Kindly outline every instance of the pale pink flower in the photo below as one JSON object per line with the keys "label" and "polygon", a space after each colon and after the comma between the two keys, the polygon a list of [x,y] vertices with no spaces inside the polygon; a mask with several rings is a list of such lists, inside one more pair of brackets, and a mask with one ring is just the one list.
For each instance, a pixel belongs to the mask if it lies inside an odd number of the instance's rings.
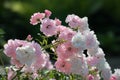
{"label": "pale pink flower", "polygon": [[94,31],[90,31],[86,30],[88,31],[84,31],[83,35],[85,36],[86,48],[88,49],[97,47],[100,43],[99,43],[95,34],[94,35]]}
{"label": "pale pink flower", "polygon": [[26,40],[31,41],[33,39],[31,35],[28,35],[26,39]]}
{"label": "pale pink flower", "polygon": [[51,69],[53,68],[52,63],[51,65],[49,59],[48,61],[49,57],[45,54],[47,53],[41,52],[43,53],[37,53],[36,56],[35,62],[30,65],[32,66],[25,66],[22,71],[28,73],[29,72],[30,73],[34,72],[33,73],[37,71],[38,70],[40,70],[44,68]]}
{"label": "pale pink flower", "polygon": [[65,26],[61,25],[58,25],[57,28],[58,33],[62,33],[64,31],[68,30],[69,28]]}
{"label": "pale pink flower", "polygon": [[57,26],[60,25],[61,25],[61,21],[59,19],[55,18],[55,21]]}
{"label": "pale pink flower", "polygon": [[58,45],[58,46],[56,50],[57,54],[58,57],[63,58],[68,58],[72,56],[78,52],[78,49],[73,47],[71,43],[72,42],[68,42]]}
{"label": "pale pink flower", "polygon": [[[25,50],[27,52],[25,57],[25,55],[22,56],[22,54],[21,54],[21,58],[17,60],[21,61],[20,60],[25,64],[29,65],[29,66],[34,64],[38,61],[36,60],[40,60],[39,63],[36,64],[38,65],[42,65],[45,60],[43,59],[44,55],[43,57],[42,54],[41,48],[39,44],[33,41],[32,42],[28,42],[22,46],[20,46],[26,49],[24,50],[25,49],[21,50],[20,49],[20,53],[22,50],[24,54]],[[24,58],[27,57],[29,58]],[[28,46],[28,47],[27,48],[27,46]],[[16,50],[17,52],[17,49]],[[29,51],[29,49],[30,49],[30,50]],[[17,54],[17,53],[16,52],[16,54]],[[18,55],[18,57],[19,57],[19,56]],[[22,58],[24,59],[21,59]],[[29,61],[29,59],[30,59],[30,60]],[[24,60],[26,61],[23,61]],[[28,62],[27,63],[27,61],[28,61]],[[41,66],[39,66],[39,67],[40,67]]]}
{"label": "pale pink flower", "polygon": [[81,23],[80,19],[77,15],[71,14],[73,15],[68,15],[66,18],[65,22],[70,24],[68,25],[73,28],[79,27]]}
{"label": "pale pink flower", "polygon": [[39,74],[36,72],[35,71],[32,75],[32,76],[34,80],[39,77]]}
{"label": "pale pink flower", "polygon": [[94,80],[94,76],[90,74],[88,76],[87,74],[87,79],[85,80]]}
{"label": "pale pink flower", "polygon": [[60,32],[59,37],[59,39],[63,39],[69,41],[71,41],[72,37],[76,34],[76,32],[69,28],[64,28],[66,29],[62,31],[64,32]]}
{"label": "pale pink flower", "polygon": [[16,72],[14,71],[10,68],[8,69],[7,80],[13,80],[14,76],[15,78]]}
{"label": "pale pink flower", "polygon": [[88,68],[87,63],[84,56],[78,55],[80,56],[76,55],[78,56],[74,56],[69,59],[70,65],[71,63],[71,68],[70,72],[74,74],[78,74],[84,77],[88,75]]}
{"label": "pale pink flower", "polygon": [[42,20],[42,22],[40,30],[42,32],[47,36],[49,37],[50,36],[56,35],[57,33],[57,27],[55,21],[51,19],[45,18],[47,19]]}
{"label": "pale pink flower", "polygon": [[8,40],[8,43],[4,45],[4,52],[8,57],[12,57],[15,58],[16,56],[16,55],[15,51],[18,46],[19,45],[15,45],[17,44],[13,41],[15,40]]}
{"label": "pale pink flower", "polygon": [[23,40],[19,40],[15,39],[16,40],[9,40],[7,44],[4,45],[4,52],[7,56],[11,57],[11,64],[12,64],[19,68],[20,67],[22,67],[25,63],[26,65],[24,66],[28,66],[32,69],[33,69],[37,70],[40,69],[44,67],[48,60],[48,57],[47,59],[45,54],[43,54],[43,51],[42,53],[41,48],[39,44],[33,41],[32,42],[28,42]]}
{"label": "pale pink flower", "polygon": [[99,74],[97,74],[94,76],[94,80],[100,80],[101,78]]}
{"label": "pale pink flower", "polygon": [[32,25],[36,25],[41,22],[41,21],[45,16],[45,14],[44,13],[36,12],[38,13],[34,13],[31,17],[30,22]]}
{"label": "pale pink flower", "polygon": [[68,74],[70,73],[71,64],[66,60],[65,60],[58,58],[56,62],[55,61],[55,66],[58,71]]}
{"label": "pale pink flower", "polygon": [[31,66],[26,66],[26,65],[22,68],[21,72],[28,73],[34,73],[33,68],[32,70]]}
{"label": "pale pink flower", "polygon": [[99,59],[99,63],[95,66],[99,69],[98,70],[102,71],[100,70],[109,69],[111,72],[111,68],[109,64],[106,60],[105,58],[97,58]]}
{"label": "pale pink flower", "polygon": [[98,62],[99,61],[96,65],[97,69],[101,71],[101,70],[105,68],[105,66],[109,66],[109,64],[107,63],[105,58],[98,58]]}
{"label": "pale pink flower", "polygon": [[40,45],[37,43],[33,41],[30,43],[28,44],[32,46],[30,47],[34,47],[35,49],[35,53],[36,55],[41,54],[42,54],[42,50],[40,49],[42,49]]}
{"label": "pale pink flower", "polygon": [[86,48],[85,39],[84,35],[83,35],[79,32],[78,32],[73,36],[71,41],[73,46],[80,49],[85,50]]}
{"label": "pale pink flower", "polygon": [[24,65],[20,63],[20,61],[16,60],[18,59],[13,58],[12,57],[10,62],[13,66],[14,65],[18,68],[22,67]]}
{"label": "pale pink flower", "polygon": [[49,71],[50,70],[54,69],[52,63],[49,61],[48,60],[45,66],[45,69],[46,67]]}
{"label": "pale pink flower", "polygon": [[88,22],[88,18],[86,17],[85,17],[81,18],[80,22],[81,21],[79,29],[81,32],[88,31],[90,30],[88,26],[89,26]]}
{"label": "pale pink flower", "polygon": [[104,58],[105,56],[104,52],[103,52],[102,48],[97,48],[98,51],[97,52],[95,55],[97,58]]}
{"label": "pale pink flower", "polygon": [[95,47],[93,48],[87,49],[87,54],[90,56],[95,56],[97,54],[99,47]]}
{"label": "pale pink flower", "polygon": [[47,10],[45,10],[45,15],[46,17],[50,17],[52,13],[51,11]]}
{"label": "pale pink flower", "polygon": [[16,48],[22,46],[27,43],[27,41],[19,40],[15,39],[15,40],[10,39],[9,41],[8,39],[8,43],[4,45],[4,53],[9,57],[16,58]]}
{"label": "pale pink flower", "polygon": [[99,63],[99,59],[97,57],[93,56],[94,57],[88,57],[86,58],[87,62],[88,65],[91,66],[95,66]]}
{"label": "pale pink flower", "polygon": [[110,80],[112,74],[110,69],[108,68],[106,68],[102,70],[101,73],[101,78],[102,76],[104,80]]}
{"label": "pale pink flower", "polygon": [[50,60],[50,57],[48,53],[44,52],[44,53],[46,57],[44,58],[46,58],[46,62],[45,67],[46,68],[49,70],[52,70],[53,68],[53,66]]}
{"label": "pale pink flower", "polygon": [[102,76],[104,80],[110,80],[111,74],[112,76],[111,68],[108,63],[108,61],[107,63],[105,58],[99,58],[99,62],[96,66],[99,71],[101,71],[101,76]]}
{"label": "pale pink flower", "polygon": [[65,21],[67,23],[68,23],[71,28],[80,28],[78,29],[82,32],[86,30],[89,30],[88,25],[88,18],[86,17],[80,18],[79,16],[72,14],[73,15],[68,15]]}
{"label": "pale pink flower", "polygon": [[44,68],[47,62],[46,55],[42,53],[43,54],[37,54],[36,56],[36,60],[31,66],[31,67],[33,70],[34,71],[38,71],[36,70]]}

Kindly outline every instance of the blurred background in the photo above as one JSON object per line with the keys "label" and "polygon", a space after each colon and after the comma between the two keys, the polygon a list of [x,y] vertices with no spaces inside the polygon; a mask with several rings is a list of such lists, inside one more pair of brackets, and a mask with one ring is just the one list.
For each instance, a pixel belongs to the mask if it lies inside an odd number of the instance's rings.
{"label": "blurred background", "polygon": [[[35,27],[30,24],[29,25],[29,20],[32,14],[36,12],[42,12],[46,9],[51,10],[53,14],[52,13],[52,18],[56,17],[62,20],[62,24],[66,25],[65,23],[65,19],[68,14],[75,14],[81,17],[87,16],[89,21],[89,25],[92,30],[94,30],[101,44],[100,47],[102,47],[106,55],[106,57],[110,63],[110,65],[114,67],[115,68],[120,68],[120,64],[119,60],[120,56],[120,16],[120,0],[0,0],[0,48],[2,49],[4,44],[6,43],[8,39],[16,39],[14,38],[21,39],[25,39],[28,34],[30,34],[34,37],[38,37],[36,36],[39,31],[39,26],[35,26]],[[5,62],[9,62],[5,59],[7,58],[2,57],[4,61]],[[0,54],[1,53],[0,55],[5,56],[3,55],[1,50]]]}

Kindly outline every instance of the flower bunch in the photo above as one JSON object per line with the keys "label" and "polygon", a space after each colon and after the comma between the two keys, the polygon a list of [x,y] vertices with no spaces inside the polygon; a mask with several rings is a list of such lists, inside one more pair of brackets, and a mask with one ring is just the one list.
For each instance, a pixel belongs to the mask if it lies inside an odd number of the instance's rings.
{"label": "flower bunch", "polygon": [[[52,12],[48,10],[45,10],[43,14],[39,12],[32,15],[30,20],[30,24],[35,25],[39,24],[40,26],[40,30],[43,34],[40,35],[45,37],[44,38],[46,43],[41,44],[42,42],[43,41],[39,41],[39,43],[35,42],[31,36],[32,35],[27,36],[26,40],[21,40],[17,39],[13,40],[12,39],[8,40],[8,43],[4,45],[4,52],[11,60],[12,67],[9,67],[7,76],[8,80],[17,79],[19,78],[15,75],[22,75],[22,77],[26,75],[27,75],[28,78],[37,79],[43,79],[43,77],[48,79],[49,77],[49,80],[55,80],[55,79],[59,80],[59,79],[55,77],[62,76],[63,76],[60,80],[78,79],[85,80],[102,80],[100,79],[109,80],[120,80],[120,69],[115,69],[115,73],[112,73],[111,68],[105,58],[105,55],[103,51],[99,46],[100,44],[94,32],[89,27],[88,22],[88,18],[86,17],[81,18],[77,15],[73,14],[67,16],[65,22],[69,24],[68,25],[67,27],[61,24],[61,22],[58,18],[52,19],[50,17],[52,13]],[[50,52],[52,53],[52,56],[55,55],[55,59],[50,60]],[[51,43],[47,44],[47,39]],[[52,37],[53,41],[48,39]],[[45,72],[43,76],[42,71]],[[45,70],[49,71],[48,72],[44,71]],[[47,50],[48,48],[50,51]]]}

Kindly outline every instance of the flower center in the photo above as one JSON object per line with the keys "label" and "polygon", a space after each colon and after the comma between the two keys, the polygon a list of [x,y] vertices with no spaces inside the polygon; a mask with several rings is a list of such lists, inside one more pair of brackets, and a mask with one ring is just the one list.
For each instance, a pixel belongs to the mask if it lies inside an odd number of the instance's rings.
{"label": "flower center", "polygon": [[46,28],[49,29],[51,25],[47,25]]}
{"label": "flower center", "polygon": [[69,46],[67,50],[70,51],[73,49],[70,47]]}

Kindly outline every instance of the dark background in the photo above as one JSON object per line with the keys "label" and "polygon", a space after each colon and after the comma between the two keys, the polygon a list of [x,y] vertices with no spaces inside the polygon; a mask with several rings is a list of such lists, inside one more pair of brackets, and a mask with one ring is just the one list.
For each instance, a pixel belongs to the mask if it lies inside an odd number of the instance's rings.
{"label": "dark background", "polygon": [[52,18],[56,17],[62,20],[62,24],[66,25],[65,23],[65,19],[68,14],[75,14],[81,17],[87,16],[89,21],[90,28],[95,31],[96,34],[101,44],[100,47],[102,47],[105,53],[107,58],[120,57],[120,15],[120,0],[0,0],[0,48],[3,48],[3,46],[9,38],[10,39],[16,39],[14,38],[21,39],[25,39],[28,34],[30,34],[34,37],[37,38],[37,36],[36,36],[39,31],[39,25],[37,26],[31,26],[33,25],[29,24],[29,20],[32,14],[36,12],[42,12],[46,9],[51,10],[53,14],[52,13]]}

